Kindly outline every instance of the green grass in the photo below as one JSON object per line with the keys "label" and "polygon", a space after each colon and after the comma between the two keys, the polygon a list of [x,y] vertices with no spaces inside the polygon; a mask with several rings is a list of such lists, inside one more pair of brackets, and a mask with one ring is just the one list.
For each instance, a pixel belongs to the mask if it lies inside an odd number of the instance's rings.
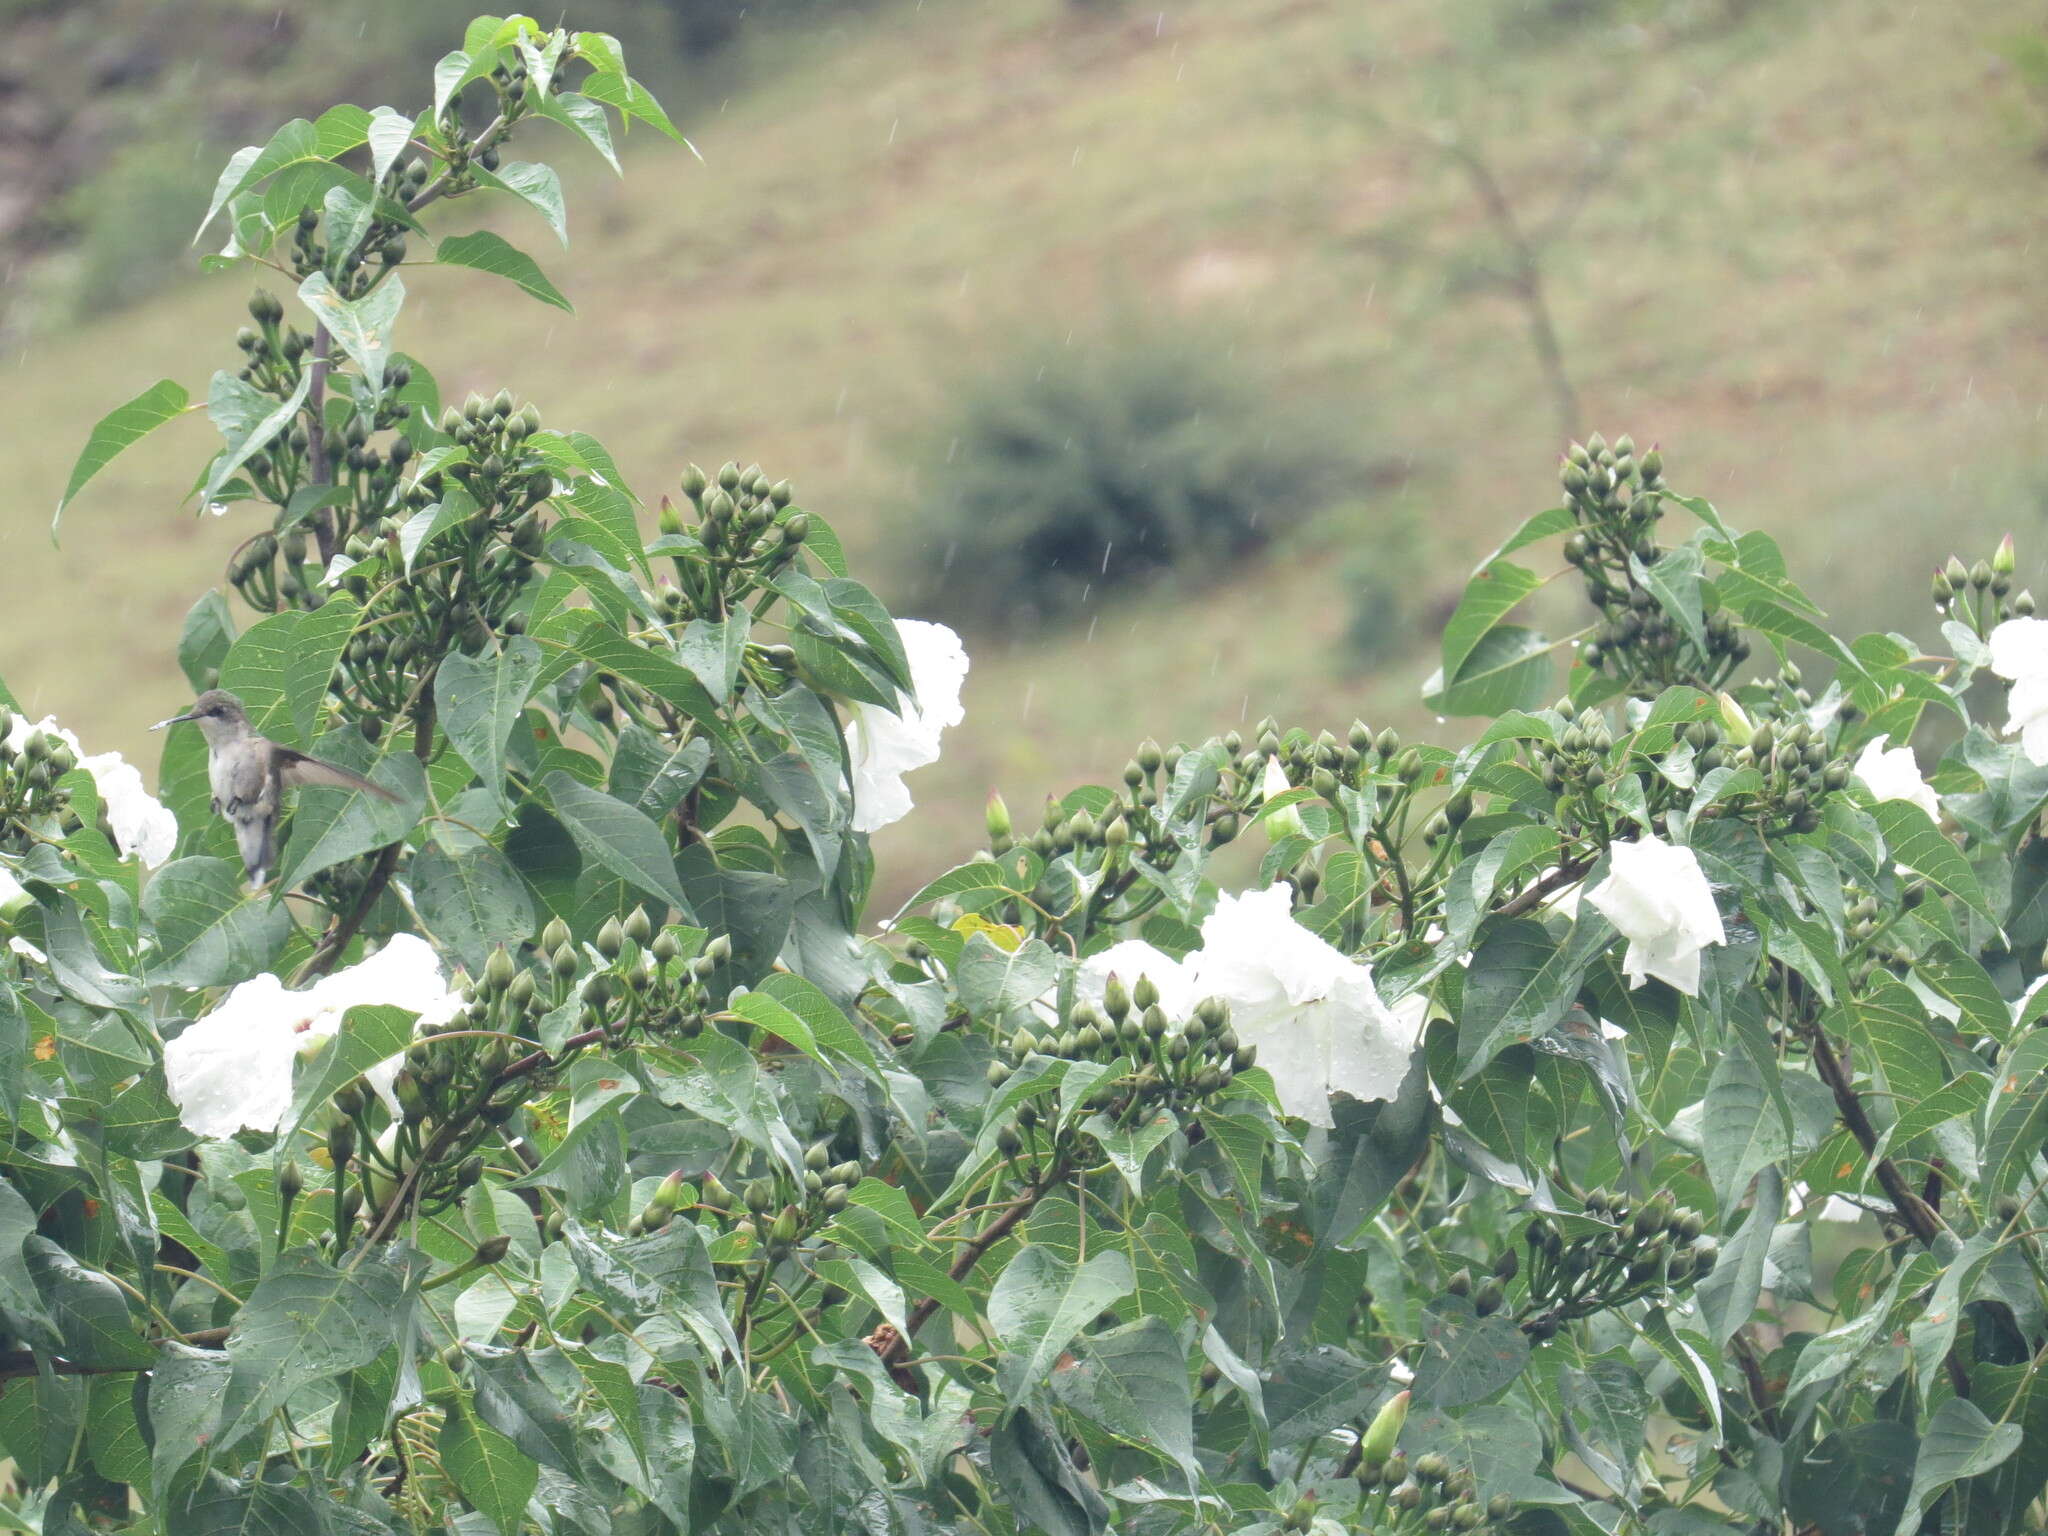
{"label": "green grass", "polygon": [[[884,5],[735,67],[745,92],[673,103],[705,163],[634,134],[623,183],[586,170],[572,179],[570,253],[534,224],[507,221],[580,308],[481,324],[473,275],[412,272],[400,343],[436,366],[449,393],[501,385],[605,439],[650,502],[688,459],[758,461],[839,526],[874,584],[900,590],[914,572],[920,431],[983,343],[1029,325],[1088,332],[1133,299],[1258,335],[1248,366],[1303,406],[1344,402],[1382,475],[1223,584],[1105,602],[1071,631],[975,646],[966,722],[912,787],[924,811],[881,838],[893,892],[974,844],[984,793],[1000,785],[1020,812],[1046,790],[1118,771],[1138,736],[1192,736],[1264,714],[1339,728],[1354,716],[1416,726],[1437,608],[1511,520],[1550,503],[1558,442],[1518,312],[1498,292],[1460,279],[1490,248],[1465,185],[1360,108],[1420,128],[1448,109],[1482,139],[1519,204],[1540,211],[1571,185],[1588,139],[1626,140],[1618,173],[1595,192],[1550,268],[1554,310],[1591,427],[1663,441],[1675,486],[1711,496],[1737,525],[1770,529],[1846,619],[1934,633],[1923,600],[1926,567],[1954,546],[1973,559],[2011,526],[2040,578],[2047,373],[2037,229],[2044,173],[1994,49],[2033,18],[2017,0],[1914,7],[1821,0],[1752,5],[1741,22],[1672,35],[1594,29],[1567,45],[1497,56],[1448,34],[1434,0],[1382,0],[1368,34],[1338,0],[1200,0],[1085,17],[1052,0],[988,0],[978,5]],[[92,746],[149,752],[145,728],[183,695],[172,652],[182,612],[248,529],[180,507],[208,441],[197,419],[114,466],[73,509],[60,550],[43,532],[73,454],[98,415],[164,373],[195,384],[230,359],[247,283],[215,277],[31,346],[0,379],[0,417],[19,464],[0,526],[6,573],[0,673],[29,706],[57,711]],[[1370,677],[1348,661],[1344,580],[1400,512],[1426,529],[1417,644]]]}

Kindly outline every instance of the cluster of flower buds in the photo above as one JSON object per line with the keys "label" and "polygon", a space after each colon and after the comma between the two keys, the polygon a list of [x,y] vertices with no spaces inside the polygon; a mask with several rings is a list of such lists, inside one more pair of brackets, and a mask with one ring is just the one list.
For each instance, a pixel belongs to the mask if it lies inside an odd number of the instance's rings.
{"label": "cluster of flower buds", "polygon": [[1773,820],[1794,833],[1814,832],[1821,824],[1824,801],[1847,785],[1852,771],[1848,760],[1833,756],[1825,734],[1802,719],[1775,725],[1768,720],[1758,724],[1748,743],[1734,752],[1731,760],[1736,767],[1754,767],[1766,780],[1762,802]]}
{"label": "cluster of flower buds", "polygon": [[794,491],[787,480],[771,482],[757,464],[744,469],[728,461],[713,476],[691,463],[679,486],[695,517],[687,521],[671,499],[664,497],[658,522],[662,536],[649,552],[671,554],[678,585],[663,590],[664,619],[672,624],[698,617],[721,619],[732,603],[788,566],[811,533],[811,515],[792,505]]}
{"label": "cluster of flower buds", "polygon": [[[1354,1466],[1360,1501],[1349,1516],[1358,1523],[1347,1527],[1364,1532],[1481,1532],[1511,1518],[1514,1504],[1504,1494],[1480,1502],[1470,1468],[1456,1467],[1442,1453],[1430,1452],[1411,1458],[1396,1448],[1407,1414],[1411,1394],[1403,1390],[1381,1407],[1358,1440]],[[1306,1498],[1293,1505],[1283,1529],[1310,1531],[1317,1504]],[[1327,1515],[1339,1514],[1334,1501],[1322,1511]]]}
{"label": "cluster of flower buds", "polygon": [[62,776],[78,766],[77,756],[65,739],[30,727],[17,745],[13,740],[18,718],[0,704],[0,850],[17,853],[27,851],[22,838],[29,824],[63,813],[70,797],[59,785]]}
{"label": "cluster of flower buds", "polygon": [[1951,555],[1944,566],[1937,568],[1932,579],[1932,597],[1936,612],[1945,618],[1955,617],[1970,625],[1982,638],[2007,617],[2033,617],[2036,604],[2029,590],[2010,596],[2018,563],[2013,538],[2009,533],[1990,557],[1966,566],[1958,556]]}
{"label": "cluster of flower buds", "polygon": [[554,478],[540,454],[528,442],[543,424],[540,412],[533,403],[517,406],[509,390],[502,389],[489,399],[473,392],[459,410],[451,407],[443,413],[440,430],[468,452],[415,484],[407,499],[415,507],[424,507],[443,499],[446,479],[454,479],[480,507],[488,509],[491,528],[508,534],[528,510],[536,508],[554,493]]}
{"label": "cluster of flower buds", "polygon": [[[834,1160],[834,1142],[829,1137],[815,1142],[806,1150],[800,1179],[779,1167],[746,1181],[737,1195],[712,1172],[702,1175],[694,1200],[681,1172],[670,1176],[676,1192],[670,1210],[692,1206],[714,1231],[732,1231],[748,1242],[748,1252],[717,1262],[734,1266],[783,1262],[806,1236],[816,1232],[849,1206],[852,1190],[862,1182],[866,1171],[857,1159]],[[647,1218],[642,1225],[648,1229],[659,1224]],[[654,1210],[652,1201],[643,1219]]]}
{"label": "cluster of flower buds", "polygon": [[[323,270],[341,298],[352,301],[364,297],[388,271],[404,260],[408,251],[405,222],[382,212],[373,213],[367,224],[348,230],[345,245],[330,245],[321,239],[323,218],[320,211],[308,206],[299,213],[290,254],[292,269],[300,279]],[[427,180],[427,165],[416,157],[401,166],[394,165],[383,178],[387,196],[395,203],[405,204],[418,194]],[[335,232],[330,224],[328,235],[331,240]]]}
{"label": "cluster of flower buds", "polygon": [[1576,529],[1565,541],[1564,558],[1583,573],[1589,598],[1603,616],[1598,629],[1577,655],[1581,665],[1626,679],[1651,693],[1669,683],[1687,679],[1718,687],[1749,654],[1750,648],[1731,615],[1723,609],[1703,616],[1703,648],[1661,605],[1647,583],[1647,572],[1663,557],[1654,532],[1665,511],[1661,453],[1654,447],[1638,458],[1631,438],[1623,435],[1611,447],[1596,433],[1583,444],[1572,444],[1559,473]]}
{"label": "cluster of flower buds", "polygon": [[[1159,1107],[1177,1110],[1214,1098],[1256,1062],[1256,1048],[1241,1041],[1229,1026],[1229,1004],[1220,998],[1203,999],[1177,1030],[1163,1008],[1156,985],[1142,974],[1130,989],[1114,974],[1107,981],[1101,1006],[1079,1000],[1056,1033],[1049,1026],[1043,1039],[1026,1025],[1006,1043],[1007,1060],[991,1061],[987,1076],[991,1088],[1001,1088],[1029,1055],[1097,1062],[1129,1061],[1132,1069],[1095,1085],[1086,1103],[1123,1126],[1145,1120]],[[1023,1132],[1033,1129],[1041,1118],[1034,1103],[1019,1105],[1015,1124],[998,1133],[999,1150],[1013,1158],[1024,1150]]]}
{"label": "cluster of flower buds", "polygon": [[[587,975],[577,993],[580,998],[579,1030],[602,1029],[615,1041],[634,1033],[691,1038],[703,1031],[710,1002],[708,978],[733,955],[729,936],[713,936],[699,954],[685,959],[681,942],[673,928],[655,932],[651,916],[638,906],[624,920],[608,918],[596,934],[593,945],[605,966]],[[553,919],[543,933],[540,946],[558,985],[564,986],[586,965],[560,919]]]}
{"label": "cluster of flower buds", "polygon": [[1527,1300],[1521,1327],[1538,1341],[1552,1337],[1565,1322],[1647,1296],[1683,1290],[1709,1275],[1718,1259],[1718,1244],[1704,1233],[1704,1221],[1698,1212],[1678,1207],[1668,1189],[1636,1207],[1616,1193],[1595,1189],[1585,1196],[1585,1218],[1601,1224],[1599,1230],[1567,1238],[1557,1223],[1539,1214],[1524,1234],[1530,1253]]}

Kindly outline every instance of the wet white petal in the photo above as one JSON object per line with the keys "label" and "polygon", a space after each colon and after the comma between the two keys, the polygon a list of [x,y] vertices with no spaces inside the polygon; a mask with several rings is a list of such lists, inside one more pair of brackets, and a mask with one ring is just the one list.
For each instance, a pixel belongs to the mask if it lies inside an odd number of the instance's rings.
{"label": "wet white petal", "polygon": [[1919,806],[1932,818],[1940,818],[1939,799],[1920,774],[1916,757],[1910,747],[1886,748],[1882,739],[1874,739],[1865,746],[1854,767],[1854,774],[1876,798],[1905,800]]}
{"label": "wet white petal", "polygon": [[1420,1007],[1411,1004],[1404,1019],[1381,1003],[1367,967],[1344,955],[1292,919],[1290,888],[1282,882],[1262,892],[1223,896],[1202,928],[1204,947],[1189,959],[1197,996],[1220,996],[1230,1004],[1231,1029],[1258,1050],[1258,1064],[1271,1074],[1284,1112],[1325,1128],[1333,1124],[1328,1100],[1339,1092],[1360,1100],[1391,1100],[1406,1075],[1420,1022]]}
{"label": "wet white petal", "polygon": [[1615,844],[1611,850],[1610,874],[1585,897],[1629,941],[1622,966],[1632,988],[1655,976],[1691,996],[1698,992],[1701,950],[1725,942],[1725,931],[1708,883],[1691,851],[1649,835],[1635,842]]}
{"label": "wet white petal", "polygon": [[2048,765],[2048,620],[2015,617],[1997,626],[1989,637],[1991,671],[2013,683],[2008,702],[2010,712],[2005,734],[2020,736],[2023,754],[2037,766]]}
{"label": "wet white petal", "polygon": [[897,629],[908,659],[915,700],[903,698],[899,714],[868,703],[853,705],[849,723],[850,784],[853,800],[852,827],[869,833],[902,818],[914,804],[901,776],[939,759],[941,733],[964,718],[960,695],[970,664],[959,636],[945,625],[917,620],[897,620]]}
{"label": "wet white petal", "polygon": [[52,715],[33,723],[17,715],[7,737],[9,746],[19,753],[33,732],[63,741],[94,780],[121,856],[139,855],[146,866],[154,868],[167,860],[175,849],[178,829],[174,814],[147,792],[139,771],[116,751],[87,756],[74,733],[58,724]]}
{"label": "wet white petal", "polygon": [[[165,1046],[165,1068],[169,1091],[187,1127],[202,1136],[221,1138],[241,1129],[277,1131],[291,1104],[294,1063],[310,1043],[336,1034],[349,1007],[390,1004],[417,1013],[421,1023],[446,1022],[462,1004],[460,996],[449,989],[432,948],[417,936],[401,933],[373,955],[300,991],[288,991],[275,975],[264,974],[236,986],[218,1006]],[[364,1075],[386,1099],[402,1058],[396,1055]]]}

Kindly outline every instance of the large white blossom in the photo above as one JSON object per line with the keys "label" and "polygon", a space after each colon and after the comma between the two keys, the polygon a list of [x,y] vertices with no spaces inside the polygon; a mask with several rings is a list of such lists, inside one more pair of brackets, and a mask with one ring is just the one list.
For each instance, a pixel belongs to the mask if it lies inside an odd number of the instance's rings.
{"label": "large white blossom", "polygon": [[9,746],[19,753],[33,732],[63,741],[78,759],[78,763],[93,779],[121,856],[137,855],[148,868],[160,865],[175,851],[178,829],[174,814],[148,793],[139,771],[118,752],[85,755],[76,735],[49,716],[34,724],[17,715],[7,736]]}
{"label": "large white blossom", "polygon": [[1368,969],[1293,920],[1290,887],[1280,882],[1264,891],[1223,896],[1202,926],[1203,947],[1188,959],[1196,996],[1222,996],[1230,1005],[1231,1029],[1258,1050],[1258,1063],[1272,1075],[1283,1110],[1321,1128],[1333,1126],[1329,1098],[1339,1092],[1360,1100],[1391,1100],[1405,1078],[1421,1021],[1420,1009],[1411,1005],[1404,1018],[1381,1002]]}
{"label": "large white blossom", "polygon": [[2036,766],[2048,766],[2048,620],[2015,617],[1997,626],[1989,636],[1990,670],[2012,683],[2008,703],[2009,714],[2006,735],[2018,735],[2024,755]]}
{"label": "large white blossom", "polygon": [[0,918],[12,918],[32,899],[24,886],[6,867],[0,865]]}
{"label": "large white blossom", "polygon": [[869,703],[856,704],[851,711],[849,745],[853,829],[871,833],[904,817],[914,805],[902,775],[939,759],[941,733],[965,717],[960,695],[970,664],[959,636],[944,624],[914,620],[898,620],[896,626],[908,659],[914,698],[903,696],[898,714]]}
{"label": "large white blossom", "polygon": [[1710,888],[1692,851],[1648,835],[1637,841],[1612,845],[1609,875],[1585,896],[1629,941],[1623,968],[1632,988],[1653,975],[1688,995],[1697,995],[1702,949],[1725,942],[1725,931]]}
{"label": "large white blossom", "polygon": [[[287,990],[276,975],[266,973],[236,986],[214,1010],[192,1024],[164,1048],[168,1089],[187,1128],[204,1137],[224,1138],[243,1128],[275,1133],[291,1107],[294,1063],[312,1043],[335,1035],[348,1008],[363,1005],[392,1005],[419,1013],[421,1024],[446,1022],[461,1005],[460,994],[451,991],[433,949],[416,935],[398,934],[373,955],[300,991]],[[395,1055],[364,1075],[387,1098],[402,1058]]]}
{"label": "large white blossom", "polygon": [[1882,739],[1874,739],[1864,747],[1854,766],[1853,773],[1878,800],[1906,800],[1920,807],[1932,818],[1939,819],[1940,805],[1934,791],[1921,776],[1915,755],[1910,747],[1886,748]]}

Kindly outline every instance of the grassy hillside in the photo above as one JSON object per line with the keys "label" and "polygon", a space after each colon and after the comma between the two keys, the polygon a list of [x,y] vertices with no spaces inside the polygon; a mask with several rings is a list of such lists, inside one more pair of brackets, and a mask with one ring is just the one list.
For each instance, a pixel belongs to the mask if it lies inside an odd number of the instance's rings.
{"label": "grassy hillside", "polygon": [[[623,183],[599,169],[571,182],[572,251],[518,229],[580,310],[479,329],[468,274],[418,274],[400,337],[454,392],[501,384],[603,437],[650,500],[685,461],[757,460],[840,526],[876,585],[902,592],[930,423],[978,352],[1026,327],[1087,339],[1108,313],[1139,303],[1219,327],[1282,398],[1347,408],[1370,459],[1391,468],[1224,584],[1106,602],[1072,630],[974,646],[966,722],[912,788],[928,811],[885,836],[906,877],[969,846],[989,786],[1020,804],[1083,776],[1115,773],[1139,735],[1195,734],[1269,711],[1285,719],[1413,723],[1438,601],[1511,518],[1548,504],[1557,429],[1518,311],[1482,274],[1497,253],[1469,189],[1427,141],[1454,122],[1532,223],[1579,186],[1590,145],[1620,148],[1547,268],[1557,325],[1589,426],[1663,441],[1675,485],[1713,496],[1735,523],[1772,529],[1852,618],[1918,625],[1927,564],[1956,545],[1972,556],[2011,526],[2038,581],[2048,367],[2040,256],[2041,133],[1992,49],[2034,17],[2018,0],[1922,5],[1815,0],[1670,6],[1688,25],[1616,23],[1604,6],[1504,7],[1511,16],[1603,14],[1494,39],[1451,23],[1438,0],[1203,0],[1085,15],[1053,0],[983,0],[975,5],[881,5],[733,67],[745,89],[673,104],[705,163],[635,134]],[[183,611],[244,533],[178,505],[207,444],[200,420],[123,460],[88,492],[55,550],[43,530],[74,452],[98,414],[164,373],[195,383],[230,358],[246,282],[216,277],[32,346],[0,374],[0,418],[20,469],[0,513],[6,601],[0,672],[29,705],[58,712],[91,744],[148,752],[145,728],[181,696],[172,648]],[[1429,550],[1411,655],[1368,677],[1348,661],[1346,581],[1401,518],[1420,521]]]}

